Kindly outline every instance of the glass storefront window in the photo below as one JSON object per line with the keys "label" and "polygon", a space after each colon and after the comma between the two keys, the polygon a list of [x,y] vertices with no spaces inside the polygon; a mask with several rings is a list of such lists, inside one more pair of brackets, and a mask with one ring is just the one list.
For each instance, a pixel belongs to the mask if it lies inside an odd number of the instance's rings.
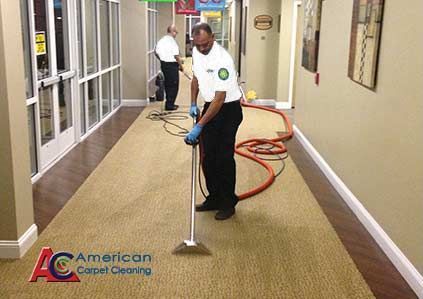
{"label": "glass storefront window", "polygon": [[96,124],[99,120],[99,97],[98,82],[98,78],[96,78],[89,81],[88,82],[88,108],[89,126],[90,128]]}
{"label": "glass storefront window", "polygon": [[70,70],[69,48],[68,23],[68,9],[67,0],[54,0],[54,14],[55,26],[56,48],[56,53],[57,69],[59,74]]}
{"label": "glass storefront window", "polygon": [[148,51],[153,51],[158,40],[157,37],[157,15],[158,13],[153,11],[149,11],[148,14],[148,24],[149,32],[148,37],[149,35],[148,46]]}
{"label": "glass storefront window", "polygon": [[33,85],[32,64],[31,60],[32,50],[31,52],[30,34],[28,10],[28,4],[27,0],[20,0],[21,15],[22,33],[23,42],[24,58],[25,77],[26,91],[26,99],[34,97]]}
{"label": "glass storefront window", "polygon": [[101,59],[102,69],[106,69],[111,66],[110,65],[110,30],[109,23],[110,25],[109,18],[109,2],[108,2],[104,0],[100,0],[100,21],[101,43]]}
{"label": "glass storefront window", "polygon": [[112,31],[113,51],[113,65],[116,65],[120,63],[120,47],[119,40],[120,42],[119,21],[119,11],[118,4],[116,3],[111,3],[112,13],[112,20],[111,18],[112,25]]}
{"label": "glass storefront window", "polygon": [[120,80],[120,68],[113,70],[112,74],[113,78],[113,108],[115,108],[119,106],[121,101],[121,97]]}
{"label": "glass storefront window", "polygon": [[[75,142],[75,135],[70,131],[76,123],[80,123],[81,136],[85,134],[121,103],[120,48],[120,2],[107,0],[19,0],[21,6],[22,34],[26,88],[28,122],[31,162],[31,173],[35,174]],[[80,111],[74,114],[73,105],[80,104]],[[100,71],[112,66],[118,67],[112,71]],[[79,78],[73,76],[72,70],[79,70]],[[73,34],[70,24],[75,26]]]}
{"label": "glass storefront window", "polygon": [[69,79],[70,80],[61,81],[58,86],[59,94],[59,104],[60,126],[60,132],[62,132],[73,126],[72,109],[72,101],[71,84],[71,80]]}
{"label": "glass storefront window", "polygon": [[35,30],[36,49],[37,61],[37,75],[39,80],[46,78],[50,76],[49,46],[48,39],[48,31],[47,4],[47,0],[34,0],[34,8]]}
{"label": "glass storefront window", "polygon": [[38,168],[37,164],[37,160],[36,155],[37,157],[36,144],[35,124],[34,109],[34,105],[31,105],[27,107],[28,120],[29,136],[30,155],[31,169],[31,176],[35,175],[37,172],[37,168]]}
{"label": "glass storefront window", "polygon": [[82,29],[83,23],[81,9],[82,6],[81,1],[83,0],[78,0],[76,1],[77,25],[77,43],[78,47],[79,63],[78,68],[79,66],[79,76],[81,79],[84,75],[84,68],[83,53],[84,49],[83,46]]}
{"label": "glass storefront window", "polygon": [[110,86],[111,88],[110,81],[110,71],[102,76],[102,112],[103,116],[106,116],[111,110],[111,97]]}
{"label": "glass storefront window", "polygon": [[227,49],[229,45],[229,12],[227,8],[223,13],[223,17],[216,17],[208,18],[207,22],[209,23],[212,30],[215,34],[215,38],[217,42]]}
{"label": "glass storefront window", "polygon": [[148,45],[148,78],[149,80],[153,79],[153,77],[157,75],[158,69],[158,62],[153,52],[158,40],[157,37],[157,30],[158,12],[156,11],[150,11],[152,10],[148,11],[148,42],[147,47]]}
{"label": "glass storefront window", "polygon": [[85,134],[86,132],[86,113],[85,115],[86,110],[85,105],[86,101],[85,88],[86,84],[84,83],[83,82],[80,86],[80,91],[79,95],[80,101],[80,114],[81,132],[81,136]]}
{"label": "glass storefront window", "polygon": [[97,36],[97,17],[96,0],[85,0],[85,14],[86,36],[86,44],[87,60],[86,64],[87,68],[87,73],[90,74],[94,73],[98,71]]}
{"label": "glass storefront window", "polygon": [[55,138],[54,125],[54,118],[53,114],[54,110],[53,103],[53,90],[52,86],[44,88],[39,90],[39,96],[40,118],[41,142],[42,146]]}

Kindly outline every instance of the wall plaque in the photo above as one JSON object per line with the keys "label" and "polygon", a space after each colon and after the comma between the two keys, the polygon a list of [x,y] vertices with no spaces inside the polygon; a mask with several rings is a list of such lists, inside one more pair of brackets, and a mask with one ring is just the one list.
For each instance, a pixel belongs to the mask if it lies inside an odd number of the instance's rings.
{"label": "wall plaque", "polygon": [[260,16],[256,16],[254,20],[254,27],[259,30],[268,30],[272,28],[273,26],[273,18],[269,15],[258,15]]}

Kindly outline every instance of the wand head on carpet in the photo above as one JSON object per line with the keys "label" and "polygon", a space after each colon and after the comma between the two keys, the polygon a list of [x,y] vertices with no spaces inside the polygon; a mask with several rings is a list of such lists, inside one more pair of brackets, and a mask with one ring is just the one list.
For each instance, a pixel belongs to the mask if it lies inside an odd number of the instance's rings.
{"label": "wand head on carpet", "polygon": [[207,255],[211,255],[211,252],[204,245],[197,241],[185,240],[172,251],[173,254],[194,254]]}

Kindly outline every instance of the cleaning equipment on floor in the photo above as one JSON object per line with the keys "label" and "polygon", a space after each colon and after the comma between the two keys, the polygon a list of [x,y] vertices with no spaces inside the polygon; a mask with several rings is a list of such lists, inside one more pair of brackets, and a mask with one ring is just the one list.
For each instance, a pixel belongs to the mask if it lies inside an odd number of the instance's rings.
{"label": "cleaning equipment on floor", "polygon": [[245,97],[248,102],[250,102],[256,99],[257,99],[257,95],[255,91],[254,90],[250,90],[246,93]]}
{"label": "cleaning equipment on floor", "polygon": [[[197,153],[198,141],[192,144],[192,169],[191,192],[191,200],[190,223],[190,238],[184,241],[174,249],[172,253],[177,254],[185,254],[190,253],[203,254],[210,255],[211,253],[206,247],[195,239],[195,213],[196,193],[197,171]],[[193,127],[196,123],[195,119],[193,121]]]}
{"label": "cleaning equipment on floor", "polygon": [[[293,134],[292,124],[286,115],[281,111],[276,109],[248,103],[246,96],[241,86],[240,88],[242,95],[241,105],[246,108],[263,110],[271,113],[279,115],[282,119],[287,129],[285,133],[276,138],[254,138],[246,140],[236,144],[235,153],[253,161],[265,168],[268,173],[267,179],[259,186],[242,194],[238,195],[239,199],[243,200],[253,196],[267,189],[282,172],[284,169],[284,160],[288,157],[287,150],[283,142],[292,138]],[[162,112],[154,110],[148,114],[147,118],[153,121],[163,121],[163,128],[171,135],[184,138],[189,132],[189,130],[173,122],[178,121],[185,120],[189,117],[187,111],[173,112]],[[282,165],[281,169],[276,173],[268,161],[281,161]],[[206,197],[201,180],[199,175],[200,189],[205,199]],[[180,131],[174,132],[169,129],[168,125],[172,126]],[[267,156],[272,156],[276,158],[267,158],[261,157],[258,155]],[[200,158],[199,169],[201,169],[202,162]],[[200,156],[201,158],[201,146],[200,148]]]}
{"label": "cleaning equipment on floor", "polygon": [[[238,196],[240,200],[244,200],[261,192],[268,188],[274,181],[277,176],[274,171],[270,164],[266,162],[266,159],[260,158],[255,154],[279,156],[283,161],[287,156],[282,158],[278,155],[287,153],[287,149],[283,143],[283,142],[293,137],[293,130],[292,125],[287,116],[282,111],[275,109],[256,105],[248,103],[242,88],[240,87],[243,97],[241,103],[243,107],[267,111],[281,116],[287,128],[287,132],[280,136],[272,139],[260,138],[249,139],[236,144],[235,154],[236,153],[246,158],[254,161],[264,167],[268,173],[268,179],[259,186]],[[246,148],[248,151],[242,151],[241,148]],[[266,148],[262,146],[271,146]]]}
{"label": "cleaning equipment on floor", "polygon": [[[151,110],[146,118],[152,121],[163,121],[163,127],[167,133],[174,136],[183,138],[190,132],[187,129],[175,123],[174,121],[180,121],[187,120],[189,117],[187,112],[181,112],[177,111],[167,112],[155,110]],[[176,132],[172,131],[167,126],[172,126],[178,130],[180,130]]]}

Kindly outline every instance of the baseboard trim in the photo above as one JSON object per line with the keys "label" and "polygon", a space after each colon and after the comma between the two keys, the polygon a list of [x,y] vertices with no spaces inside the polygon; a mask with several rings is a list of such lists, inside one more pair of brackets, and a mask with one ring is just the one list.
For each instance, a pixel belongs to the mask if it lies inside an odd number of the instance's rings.
{"label": "baseboard trim", "polygon": [[294,133],[302,145],[328,179],[330,182],[360,221],[375,240],[397,269],[417,295],[419,298],[423,298],[423,277],[398,247],[386,233],[383,229],[355,196],[331,168],[319,153],[295,124],[294,127]]}
{"label": "baseboard trim", "polygon": [[122,102],[122,106],[125,107],[144,107],[148,105],[149,104],[149,100],[147,99],[123,99]]}
{"label": "baseboard trim", "polygon": [[276,106],[276,101],[272,99],[254,99],[256,100],[252,100],[251,103],[252,104],[259,106],[270,107],[275,108]]}
{"label": "baseboard trim", "polygon": [[292,108],[289,102],[276,102],[276,109],[282,110],[291,109],[292,109]]}
{"label": "baseboard trim", "polygon": [[23,257],[33,244],[34,244],[38,237],[38,231],[37,227],[34,223],[17,241],[4,241],[0,240],[0,259],[18,259]]}

